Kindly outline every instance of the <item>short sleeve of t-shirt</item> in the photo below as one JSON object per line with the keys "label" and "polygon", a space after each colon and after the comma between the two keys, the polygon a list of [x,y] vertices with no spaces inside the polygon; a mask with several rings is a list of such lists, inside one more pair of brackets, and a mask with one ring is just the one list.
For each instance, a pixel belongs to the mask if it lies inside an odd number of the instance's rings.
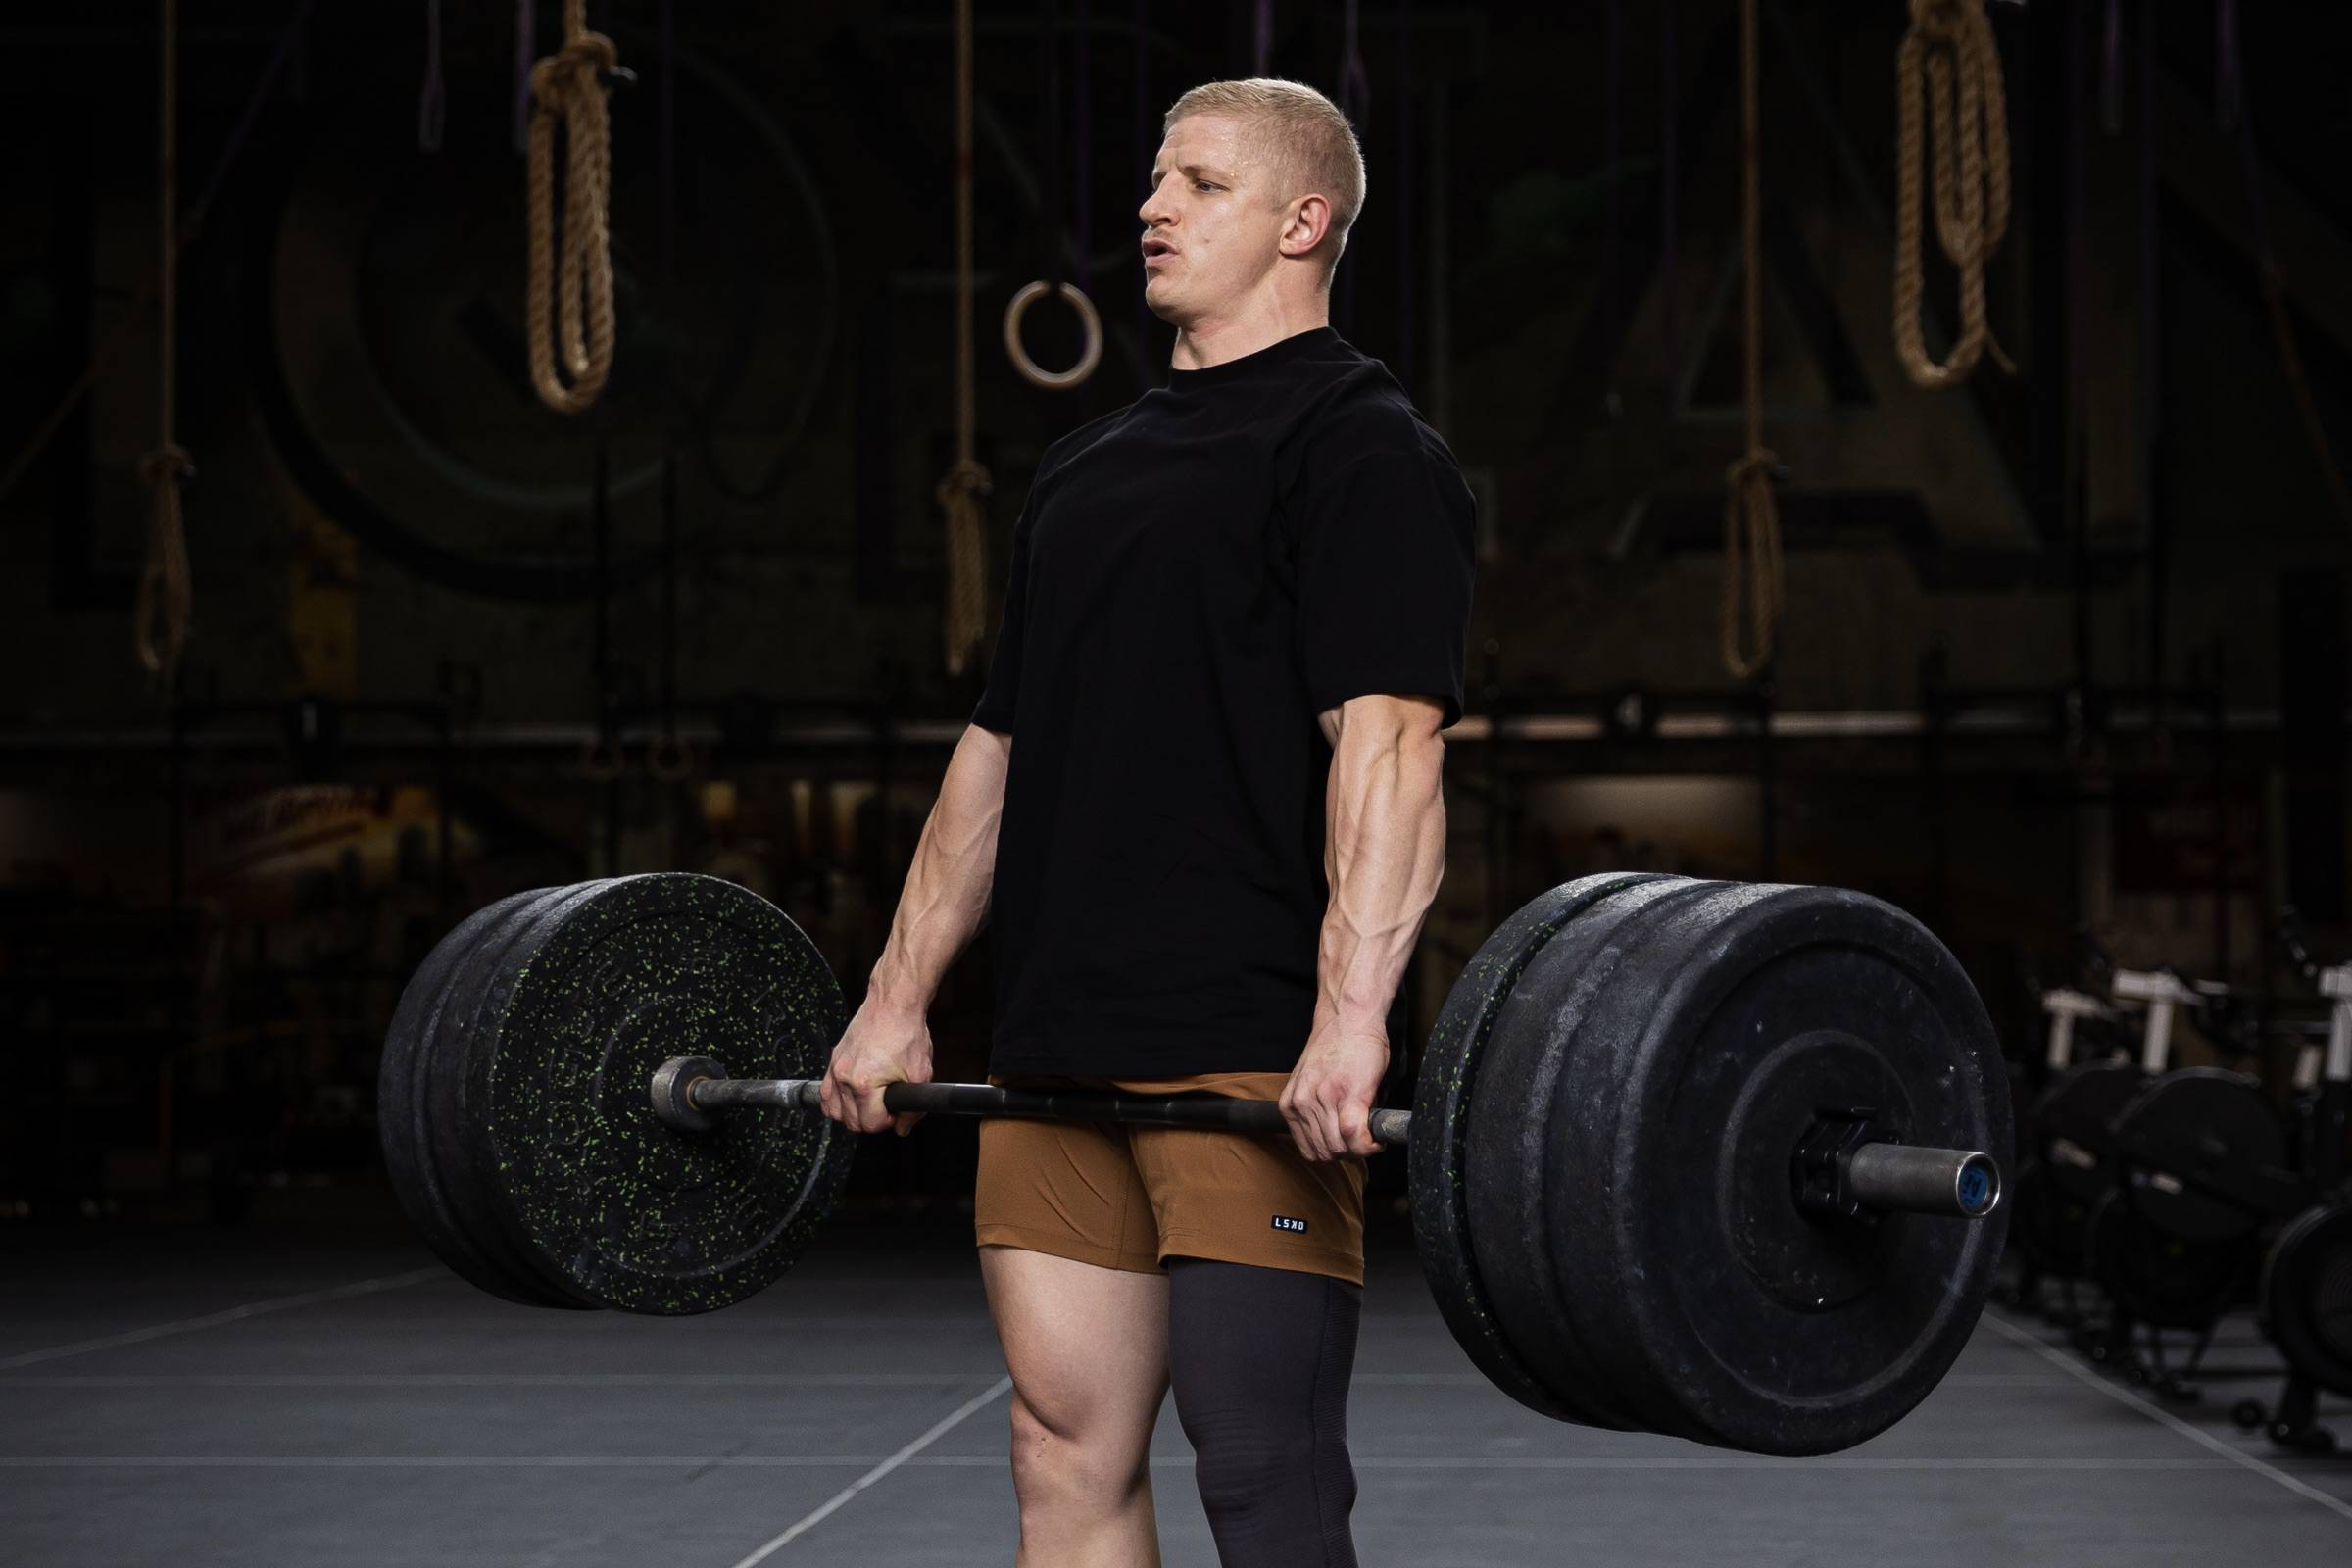
{"label": "short sleeve of t-shirt", "polygon": [[999,733],[1013,733],[1026,614],[1029,548],[1035,487],[1015,526],[1001,627],[983,694],[969,720],[973,725]]}
{"label": "short sleeve of t-shirt", "polygon": [[1352,697],[1375,694],[1429,697],[1443,702],[1445,727],[1459,719],[1464,698],[1464,654],[1473,585],[1473,500],[1457,466],[1433,437],[1369,451],[1358,448],[1331,470],[1305,474],[1298,570],[1298,656],[1313,712],[1321,713]]}

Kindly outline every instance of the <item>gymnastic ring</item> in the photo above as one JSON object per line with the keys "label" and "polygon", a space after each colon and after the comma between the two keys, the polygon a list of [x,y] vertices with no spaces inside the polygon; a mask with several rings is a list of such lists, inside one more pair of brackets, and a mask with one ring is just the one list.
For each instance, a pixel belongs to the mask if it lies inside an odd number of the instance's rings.
{"label": "gymnastic ring", "polygon": [[688,776],[694,765],[694,752],[686,743],[674,736],[660,737],[649,745],[646,755],[647,769],[652,777],[662,782],[675,782]]}
{"label": "gymnastic ring", "polygon": [[[1086,293],[1067,281],[1054,286],[1039,279],[1026,284],[1011,299],[1004,315],[1004,335],[1006,351],[1017,372],[1033,385],[1045,389],[1065,389],[1087,381],[1099,365],[1103,345],[1100,316]],[[1020,337],[1021,322],[1029,307],[1048,292],[1056,290],[1078,315],[1086,339],[1079,362],[1067,371],[1052,372],[1040,367],[1028,356]]]}

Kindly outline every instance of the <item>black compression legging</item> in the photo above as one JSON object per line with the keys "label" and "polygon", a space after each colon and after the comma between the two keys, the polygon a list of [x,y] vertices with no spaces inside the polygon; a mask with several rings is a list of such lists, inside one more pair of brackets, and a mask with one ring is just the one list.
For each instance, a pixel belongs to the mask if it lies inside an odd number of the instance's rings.
{"label": "black compression legging", "polygon": [[1358,1329],[1362,1288],[1348,1282],[1311,1273],[1180,1257],[1170,1259],[1169,1363],[1173,1390],[1183,1429],[1196,1449],[1197,1484],[1225,1568],[1356,1568],[1348,1519],[1357,1491],[1346,1441],[1346,1403]]}

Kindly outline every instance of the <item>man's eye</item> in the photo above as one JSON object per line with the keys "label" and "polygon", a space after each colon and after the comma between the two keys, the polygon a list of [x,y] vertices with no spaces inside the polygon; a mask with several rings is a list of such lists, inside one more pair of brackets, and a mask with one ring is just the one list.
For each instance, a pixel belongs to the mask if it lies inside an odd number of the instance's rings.
{"label": "man's eye", "polygon": [[1204,180],[1196,182],[1196,188],[1204,191],[1212,191],[1221,188],[1212,183]]}

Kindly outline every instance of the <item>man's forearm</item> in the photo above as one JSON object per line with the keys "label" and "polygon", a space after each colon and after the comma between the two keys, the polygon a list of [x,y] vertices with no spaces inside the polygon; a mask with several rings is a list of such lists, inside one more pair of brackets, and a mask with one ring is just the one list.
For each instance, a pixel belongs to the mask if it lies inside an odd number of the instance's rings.
{"label": "man's forearm", "polygon": [[1348,704],[1341,716],[1327,785],[1326,873],[1332,895],[1320,935],[1315,1029],[1385,1036],[1388,1012],[1445,869],[1446,820],[1442,789],[1444,747],[1434,715],[1419,705],[1391,700]]}
{"label": "man's forearm", "polygon": [[920,1013],[927,1007],[947,970],[986,920],[993,885],[994,868],[1011,739],[975,726],[966,729],[946,771],[939,797],[926,821],[881,955],[869,981],[869,997],[885,1005]]}

